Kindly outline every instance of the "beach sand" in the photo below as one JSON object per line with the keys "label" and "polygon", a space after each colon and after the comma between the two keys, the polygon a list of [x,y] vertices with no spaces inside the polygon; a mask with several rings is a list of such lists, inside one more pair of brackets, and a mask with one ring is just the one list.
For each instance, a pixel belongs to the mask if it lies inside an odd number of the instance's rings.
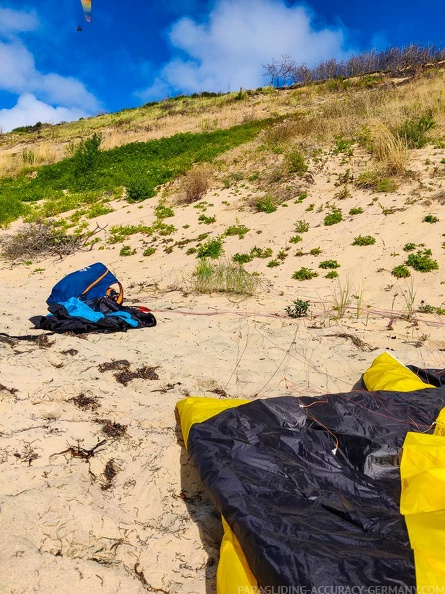
{"label": "beach sand", "polygon": [[[137,251],[133,256],[119,256],[122,243],[111,245],[105,241],[113,224],[152,224],[157,198],[139,204],[113,203],[115,211],[98,219],[104,242],[62,259],[51,258],[26,264],[0,264],[2,299],[0,346],[0,593],[42,593],[73,594],[92,592],[135,594],[145,592],[213,594],[222,531],[220,522],[188,458],[175,413],[176,401],[187,396],[257,399],[286,395],[313,395],[351,390],[377,355],[387,350],[405,364],[436,368],[445,367],[444,315],[416,312],[421,302],[444,308],[444,253],[440,226],[421,222],[429,211],[445,221],[445,207],[440,200],[441,178],[435,180],[428,204],[421,200],[406,204],[414,183],[409,180],[395,193],[381,195],[372,201],[370,191],[359,190],[338,204],[345,214],[343,223],[327,227],[322,223],[328,209],[307,211],[310,202],[328,203],[335,195],[334,173],[345,170],[336,160],[313,180],[304,203],[290,202],[273,213],[256,213],[246,206],[249,188],[214,188],[204,197],[206,216],[216,214],[217,222],[210,228],[214,237],[238,221],[250,229],[243,240],[234,235],[223,240],[226,259],[257,246],[287,253],[279,266],[270,269],[264,259],[256,259],[244,266],[263,280],[255,296],[197,295],[192,288],[196,257],[176,247],[170,254],[160,242],[153,256],[143,257],[144,239],[139,233],[122,242]],[[53,285],[65,275],[97,261],[104,262],[124,285],[126,305],[144,305],[154,311],[157,327],[112,334],[57,335],[33,329],[29,317],[46,313],[46,302]],[[439,263],[439,270],[398,280],[389,271],[407,258],[402,246],[408,242],[427,245]],[[175,225],[174,241],[195,237],[210,229],[197,221],[201,210],[176,204],[174,217],[165,221]],[[298,298],[311,303],[306,317],[292,318],[284,311]],[[339,282],[327,279],[318,262],[331,259],[339,261]],[[311,225],[299,244],[289,244],[296,221],[305,219]],[[301,265],[319,271],[319,277],[301,283],[291,277]],[[375,236],[376,244],[368,246],[351,246],[358,234]],[[347,287],[350,293],[348,306],[339,313],[338,302]],[[346,215],[354,206],[363,206],[365,213],[355,216]],[[419,165],[427,158],[426,152],[416,151]],[[439,163],[442,155],[437,151],[427,157]],[[308,251],[319,246],[323,254],[314,257]],[[305,256],[294,255],[301,246]],[[13,233],[17,225],[1,233]]]}

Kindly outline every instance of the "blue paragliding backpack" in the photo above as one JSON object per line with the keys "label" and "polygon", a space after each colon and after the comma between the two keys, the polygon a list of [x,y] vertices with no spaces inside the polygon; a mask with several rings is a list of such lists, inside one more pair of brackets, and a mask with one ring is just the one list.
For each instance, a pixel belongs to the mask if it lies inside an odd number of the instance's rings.
{"label": "blue paragliding backpack", "polygon": [[[156,320],[150,309],[143,307],[129,307],[123,306],[123,289],[122,285],[103,263],[96,263],[69,274],[57,283],[53,288],[47,302],[50,314],[46,316],[36,316],[30,319],[37,328],[51,330],[55,332],[89,332],[93,331],[102,332],[125,331],[130,328],[150,327],[156,325]],[[114,290],[113,285],[117,285],[118,291]]]}

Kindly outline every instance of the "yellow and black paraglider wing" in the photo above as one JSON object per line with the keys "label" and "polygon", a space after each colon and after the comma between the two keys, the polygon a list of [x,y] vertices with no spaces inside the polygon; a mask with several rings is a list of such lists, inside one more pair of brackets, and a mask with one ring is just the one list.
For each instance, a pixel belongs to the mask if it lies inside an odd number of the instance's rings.
{"label": "yellow and black paraglider wing", "polygon": [[81,0],[81,2],[84,13],[85,18],[87,22],[91,22],[91,9],[92,1],[90,0]]}

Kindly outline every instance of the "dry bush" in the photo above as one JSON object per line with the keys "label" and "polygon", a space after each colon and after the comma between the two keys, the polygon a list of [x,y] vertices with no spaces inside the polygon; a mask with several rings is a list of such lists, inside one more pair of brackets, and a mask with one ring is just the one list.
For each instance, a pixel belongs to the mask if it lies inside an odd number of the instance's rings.
{"label": "dry bush", "polygon": [[299,136],[307,136],[311,134],[315,126],[315,120],[312,118],[308,118],[305,116],[301,116],[297,119],[287,120],[269,128],[263,134],[263,140],[266,145],[273,146],[282,145],[291,142]]}
{"label": "dry bush", "polygon": [[213,169],[207,164],[201,164],[190,170],[181,180],[181,189],[185,195],[181,201],[181,202],[189,204],[200,200],[208,190],[213,176]]}
{"label": "dry bush", "polygon": [[404,172],[408,164],[409,157],[409,153],[406,141],[393,133],[386,125],[381,122],[376,120],[371,125],[372,154],[375,159],[381,163],[387,173],[396,175]]}
{"label": "dry bush", "polygon": [[24,260],[49,256],[57,256],[62,258],[86,247],[87,242],[94,232],[90,232],[84,235],[67,235],[63,230],[59,229],[51,222],[46,222],[40,221],[35,223],[27,223],[20,227],[16,233],[4,237],[0,239],[0,247],[2,256],[8,260]]}

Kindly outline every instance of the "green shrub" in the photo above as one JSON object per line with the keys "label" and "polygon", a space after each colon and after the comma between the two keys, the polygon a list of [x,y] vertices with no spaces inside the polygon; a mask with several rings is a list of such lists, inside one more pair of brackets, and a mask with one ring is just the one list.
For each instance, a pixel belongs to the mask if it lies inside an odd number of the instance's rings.
{"label": "green shrub", "polygon": [[366,246],[375,244],[376,240],[373,236],[364,236],[358,235],[360,236],[355,237],[353,242],[352,245],[362,246]]}
{"label": "green shrub", "polygon": [[147,247],[143,252],[143,256],[145,256],[147,257],[155,253],[156,252],[156,248],[152,247]]}
{"label": "green shrub", "polygon": [[327,226],[331,226],[340,222],[343,220],[342,212],[341,210],[337,208],[333,208],[331,212],[325,216],[324,221],[324,225]]}
{"label": "green shrub", "polygon": [[285,161],[287,165],[289,173],[294,173],[300,176],[307,172],[308,168],[307,164],[305,162],[305,156],[301,151],[297,150],[293,150],[288,152],[285,156]]}
{"label": "green shrub", "polygon": [[318,276],[317,272],[305,267],[301,267],[299,270],[294,272],[291,278],[301,281],[305,280],[309,280],[313,278]]}
{"label": "green shrub", "polygon": [[394,277],[399,278],[406,278],[410,276],[410,272],[408,268],[404,265],[401,265],[394,267],[391,273]]}
{"label": "green shrub", "polygon": [[203,214],[201,214],[198,218],[199,224],[211,224],[215,222],[216,220],[216,216],[211,216],[209,217]]}
{"label": "green shrub", "polygon": [[289,243],[295,244],[300,242],[302,241],[302,237],[299,235],[294,235],[296,236],[292,236],[289,240]]}
{"label": "green shrub", "polygon": [[220,257],[223,253],[222,242],[221,238],[209,239],[206,243],[205,243],[198,247],[197,253],[197,257],[201,259],[206,258],[216,259]]}
{"label": "green shrub", "polygon": [[325,277],[325,278],[329,279],[333,279],[338,277],[339,276],[336,270],[332,270],[326,274]]}
{"label": "green shrub", "polygon": [[439,220],[439,218],[431,214],[428,214],[430,215],[426,215],[423,219],[423,222],[434,223],[438,222]]}
{"label": "green shrub", "polygon": [[120,256],[130,256],[135,254],[136,253],[136,249],[132,249],[131,247],[127,245],[127,246],[124,245],[121,249],[119,253]]}
{"label": "green shrub", "polygon": [[309,223],[303,220],[300,220],[295,223],[295,232],[298,233],[303,233],[308,231],[309,229]]}
{"label": "green shrub", "polygon": [[225,231],[224,234],[226,236],[233,236],[238,235],[240,239],[243,239],[246,234],[248,233],[249,229],[245,225],[239,224],[229,226]]}
{"label": "green shrub", "polygon": [[265,249],[255,246],[251,249],[250,254],[251,254],[253,258],[261,258],[263,259],[268,258],[272,256],[272,248],[265,248]]}
{"label": "green shrub", "polygon": [[410,242],[404,245],[403,250],[409,252],[407,251],[412,251],[417,247],[415,243]]}
{"label": "green shrub", "polygon": [[262,212],[271,213],[276,211],[277,207],[272,197],[268,196],[265,196],[257,201],[255,205],[256,209],[258,212]]}
{"label": "green shrub", "polygon": [[253,256],[251,254],[243,253],[236,253],[232,258],[233,261],[239,264],[242,264],[247,263],[253,260]]}
{"label": "green shrub", "polygon": [[312,248],[309,253],[315,256],[320,255],[321,252],[322,254],[322,251],[320,247],[314,247],[316,248]]}
{"label": "green shrub", "polygon": [[280,261],[279,261],[276,259],[272,259],[267,263],[267,267],[269,267],[271,268],[280,266]]}
{"label": "green shrub", "polygon": [[431,258],[432,253],[430,249],[425,249],[423,250],[419,250],[414,254],[410,254],[406,262],[406,265],[411,266],[415,270],[421,272],[428,272],[439,268],[437,261]]}
{"label": "green shrub", "polygon": [[292,306],[286,306],[285,310],[289,317],[296,318],[300,318],[306,316],[307,314],[310,302],[299,299],[294,301]]}
{"label": "green shrub", "polygon": [[324,261],[319,264],[319,268],[326,269],[334,269],[340,267],[340,264],[335,260],[327,260],[325,261]]}
{"label": "green shrub", "polygon": [[127,182],[126,189],[126,197],[129,202],[135,202],[147,199],[155,195],[154,190],[147,177],[140,175],[142,176],[136,176],[132,178]]}
{"label": "green shrub", "polygon": [[350,215],[355,215],[362,214],[364,212],[363,208],[359,207],[354,207],[356,208],[351,208],[349,212]]}
{"label": "green shrub", "polygon": [[429,110],[424,113],[413,118],[405,120],[397,132],[399,136],[405,140],[409,148],[422,148],[427,144],[429,139],[427,133],[436,126],[431,110]]}

